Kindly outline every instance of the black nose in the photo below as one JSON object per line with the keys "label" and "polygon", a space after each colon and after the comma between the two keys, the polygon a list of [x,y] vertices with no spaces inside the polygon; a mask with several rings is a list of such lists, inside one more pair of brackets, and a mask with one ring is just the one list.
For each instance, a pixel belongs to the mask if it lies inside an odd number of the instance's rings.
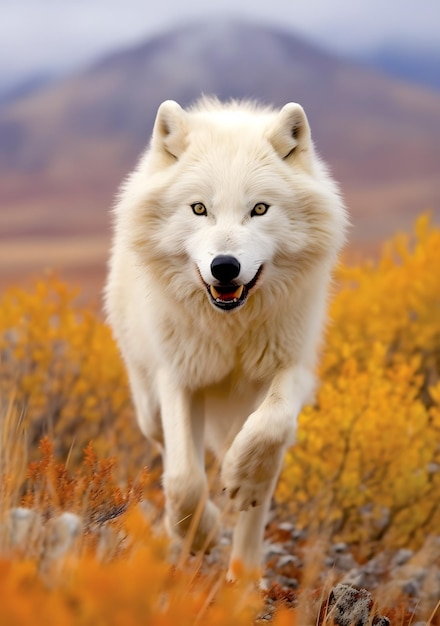
{"label": "black nose", "polygon": [[229,283],[239,275],[240,271],[240,263],[235,257],[227,255],[219,255],[214,258],[211,264],[211,273],[216,279],[223,283]]}

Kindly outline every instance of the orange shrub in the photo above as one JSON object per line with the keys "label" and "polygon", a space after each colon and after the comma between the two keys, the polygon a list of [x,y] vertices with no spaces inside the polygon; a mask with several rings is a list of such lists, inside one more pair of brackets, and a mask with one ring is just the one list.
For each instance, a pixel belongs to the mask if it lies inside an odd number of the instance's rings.
{"label": "orange shrub", "polygon": [[42,572],[39,563],[34,559],[16,560],[0,559],[0,623],[10,626],[57,626],[61,624],[68,626],[136,626],[140,624],[151,626],[193,626],[207,623],[211,626],[250,626],[261,602],[259,595],[246,581],[234,586],[224,583],[224,573],[216,569],[203,576],[189,566],[179,570],[171,568],[165,558],[166,544],[162,538],[154,535],[149,524],[136,508],[123,517],[126,546],[122,556],[102,561],[89,551],[68,554],[50,573]]}

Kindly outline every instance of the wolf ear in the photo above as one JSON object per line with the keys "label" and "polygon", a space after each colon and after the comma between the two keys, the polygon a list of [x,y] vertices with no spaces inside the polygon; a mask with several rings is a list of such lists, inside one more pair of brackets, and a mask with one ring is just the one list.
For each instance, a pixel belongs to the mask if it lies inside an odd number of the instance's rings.
{"label": "wolf ear", "polygon": [[311,145],[311,137],[309,124],[303,108],[298,103],[287,103],[280,111],[274,123],[270,128],[268,138],[274,149],[282,159],[287,159],[304,151],[309,149]]}
{"label": "wolf ear", "polygon": [[153,146],[158,150],[166,153],[177,159],[178,159],[185,149],[187,144],[187,135],[188,131],[187,126],[186,113],[176,101],[168,100],[162,103],[159,108],[157,113],[153,131]]}

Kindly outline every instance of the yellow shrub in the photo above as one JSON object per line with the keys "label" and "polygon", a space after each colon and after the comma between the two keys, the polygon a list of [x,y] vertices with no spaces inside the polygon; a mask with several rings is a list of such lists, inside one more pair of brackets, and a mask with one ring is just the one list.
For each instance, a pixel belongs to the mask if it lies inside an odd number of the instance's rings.
{"label": "yellow shrub", "polygon": [[98,454],[109,454],[116,450],[123,456],[125,463],[134,462],[141,464],[145,443],[134,420],[124,368],[109,329],[95,312],[75,305],[75,292],[54,277],[39,282],[32,293],[19,289],[11,289],[4,294],[0,304],[0,403],[7,404],[12,396],[16,407],[23,416],[23,427],[26,431],[28,446],[31,451],[35,451],[42,436],[48,435],[56,442],[57,452],[74,463],[81,459],[83,449],[91,439]]}
{"label": "yellow shrub", "polygon": [[440,334],[440,231],[429,227],[427,216],[417,221],[415,243],[400,235],[388,245],[378,265],[366,264],[356,268],[341,268],[338,275],[339,290],[331,305],[331,318],[320,371],[322,382],[315,407],[308,407],[301,416],[297,443],[290,452],[278,491],[279,500],[286,503],[301,525],[330,533],[336,539],[360,542],[370,550],[377,541],[389,547],[420,545],[428,533],[437,533],[440,523],[440,414],[439,410]]}

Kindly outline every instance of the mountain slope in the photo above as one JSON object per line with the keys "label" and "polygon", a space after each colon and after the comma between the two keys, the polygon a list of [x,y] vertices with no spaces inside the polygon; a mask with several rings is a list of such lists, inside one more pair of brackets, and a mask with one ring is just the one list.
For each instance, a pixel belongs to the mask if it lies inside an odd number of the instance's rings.
{"label": "mountain slope", "polygon": [[370,52],[359,55],[359,59],[373,67],[392,76],[435,90],[440,90],[440,49],[434,49],[419,47],[407,46],[395,44],[388,44]]}
{"label": "mountain slope", "polygon": [[133,48],[110,55],[85,71],[53,84],[35,94],[0,109],[0,237],[16,242],[35,237],[101,236],[108,231],[108,206],[120,180],[133,165],[148,141],[157,107],[163,99],[174,98],[185,106],[203,93],[217,94],[221,98],[254,98],[277,105],[293,100],[303,104],[309,117],[318,151],[328,160],[345,193],[354,220],[353,241],[367,244],[389,234],[398,226],[406,226],[413,215],[429,206],[440,210],[440,185],[438,173],[440,158],[440,95],[404,83],[391,80],[362,66],[328,54],[294,36],[272,28],[235,22],[203,23],[189,25],[161,35]]}

